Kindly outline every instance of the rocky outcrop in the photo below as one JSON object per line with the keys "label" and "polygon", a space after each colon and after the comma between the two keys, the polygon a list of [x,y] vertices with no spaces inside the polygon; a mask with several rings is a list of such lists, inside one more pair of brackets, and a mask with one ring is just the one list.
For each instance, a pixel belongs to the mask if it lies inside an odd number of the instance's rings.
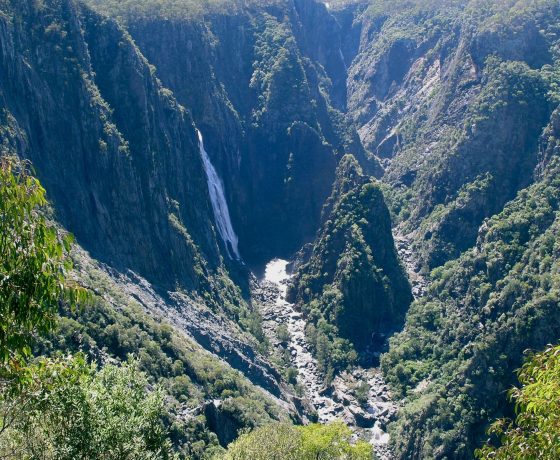
{"label": "rocky outcrop", "polygon": [[236,420],[229,416],[227,412],[223,409],[224,402],[220,400],[213,400],[206,403],[203,411],[208,423],[209,428],[216,433],[220,443],[224,448],[226,446],[237,438],[238,431],[244,427]]}
{"label": "rocky outcrop", "polygon": [[294,0],[295,13],[299,19],[298,39],[305,54],[322,67],[331,82],[329,93],[333,106],[342,111],[346,111],[347,75],[347,67],[353,56],[342,53],[345,31],[323,3],[306,0]]}
{"label": "rocky outcrop", "polygon": [[382,194],[377,185],[364,176],[355,159],[346,155],[339,165],[333,191],[325,206],[324,220],[308,260],[298,267],[289,291],[289,299],[297,303],[314,306],[319,311],[306,310],[314,318],[318,313],[337,326],[340,335],[351,341],[357,349],[363,350],[371,344],[372,334],[386,332],[401,322],[411,300],[410,287],[397,257],[391,232],[391,221]]}

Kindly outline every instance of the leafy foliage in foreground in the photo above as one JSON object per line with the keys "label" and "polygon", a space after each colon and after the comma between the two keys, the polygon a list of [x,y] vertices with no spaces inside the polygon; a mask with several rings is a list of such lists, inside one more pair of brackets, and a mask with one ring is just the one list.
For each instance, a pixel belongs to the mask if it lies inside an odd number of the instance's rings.
{"label": "leafy foliage in foreground", "polygon": [[89,298],[84,289],[73,286],[65,278],[72,265],[67,255],[70,248],[70,238],[62,238],[54,225],[48,225],[43,216],[47,203],[44,190],[36,179],[30,176],[26,164],[4,156],[0,163],[0,223],[2,231],[0,241],[1,290],[0,307],[0,454],[2,458],[27,459],[73,459],[77,458],[166,459],[171,457],[171,445],[162,423],[163,409],[163,393],[158,390],[146,393],[147,380],[133,365],[118,368],[110,365],[97,373],[81,356],[55,359],[42,358],[30,363],[32,342],[37,334],[44,334],[53,330],[60,301],[71,307]]}
{"label": "leafy foliage in foreground", "polygon": [[335,422],[327,425],[313,424],[302,427],[296,427],[286,424],[274,424],[266,425],[242,436],[229,446],[226,453],[220,460],[267,460],[271,459],[280,460],[370,460],[372,456],[372,448],[368,443],[361,441],[351,444],[351,430],[341,422]]}
{"label": "leafy foliage in foreground", "polygon": [[53,328],[60,300],[65,300],[74,306],[79,297],[84,301],[84,291],[70,285],[65,276],[66,272],[71,268],[71,264],[65,257],[71,243],[71,236],[61,236],[55,227],[47,223],[41,212],[47,204],[45,193],[38,180],[30,175],[28,165],[9,157],[2,157],[0,161],[0,360],[0,373],[4,375],[31,355],[30,342],[35,334],[45,332]]}
{"label": "leafy foliage in foreground", "polygon": [[4,393],[0,401],[5,429],[0,438],[0,454],[3,458],[69,460],[80,458],[96,459],[163,460],[174,457],[169,439],[162,423],[164,412],[164,392],[159,388],[146,392],[148,382],[134,361],[121,367],[109,365],[98,371],[78,355],[74,357],[51,359],[42,358],[27,369],[33,380],[20,391]]}
{"label": "leafy foliage in foreground", "polygon": [[477,457],[486,460],[494,459],[501,460],[525,460],[534,459],[551,460],[560,458],[560,346],[546,348],[544,352],[530,356],[518,373],[521,388],[515,388],[510,391],[510,398],[515,402],[517,415],[515,420],[500,419],[491,426],[490,433],[500,437],[501,445],[497,448],[489,444],[477,452]]}

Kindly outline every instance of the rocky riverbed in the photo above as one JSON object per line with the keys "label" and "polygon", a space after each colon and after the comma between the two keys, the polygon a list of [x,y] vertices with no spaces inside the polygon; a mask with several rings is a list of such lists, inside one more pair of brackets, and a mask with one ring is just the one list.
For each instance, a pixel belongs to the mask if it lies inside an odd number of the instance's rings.
{"label": "rocky riverbed", "polygon": [[427,281],[422,274],[419,265],[416,260],[413,250],[411,246],[410,237],[402,234],[398,228],[396,228],[393,236],[398,255],[406,270],[412,287],[412,293],[415,299],[422,297],[425,293],[427,286]]}
{"label": "rocky riverbed", "polygon": [[[353,428],[357,436],[367,440],[373,445],[377,458],[387,460],[391,458],[388,446],[389,436],[386,431],[387,424],[395,415],[398,406],[391,400],[390,392],[378,368],[359,368],[338,375],[329,386],[325,385],[305,336],[305,321],[301,312],[285,299],[289,276],[286,270],[288,261],[275,259],[267,265],[264,277],[254,291],[254,298],[260,306],[263,319],[263,327],[271,344],[272,352],[279,358],[288,354],[291,367],[297,370],[297,384],[305,396],[316,410],[318,422],[325,423],[335,420],[341,420]],[[356,387],[367,383],[367,401],[360,403],[356,395]],[[278,330],[282,324],[288,332],[288,336],[279,338]]]}

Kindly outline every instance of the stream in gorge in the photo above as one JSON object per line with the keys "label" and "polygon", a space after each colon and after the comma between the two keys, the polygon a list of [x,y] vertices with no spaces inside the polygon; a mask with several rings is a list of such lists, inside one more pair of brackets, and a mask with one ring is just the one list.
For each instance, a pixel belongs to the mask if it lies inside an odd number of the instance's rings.
{"label": "stream in gorge", "polygon": [[[338,419],[349,425],[359,437],[369,441],[373,446],[378,459],[387,460],[391,458],[388,446],[389,436],[386,432],[386,426],[396,413],[397,406],[391,399],[389,390],[379,368],[358,368],[343,372],[335,377],[331,385],[326,386],[305,335],[305,320],[301,312],[297,310],[295,305],[286,301],[286,292],[290,276],[287,272],[288,260],[274,259],[266,265],[264,277],[260,282],[258,296],[260,300],[263,319],[263,327],[274,351],[280,356],[284,347],[289,353],[291,366],[297,370],[297,382],[305,395],[317,412],[317,421],[324,424]],[[354,393],[355,387],[362,382],[366,382],[369,388],[367,404],[360,404]],[[287,343],[281,343],[277,336],[278,327],[283,324],[290,334]]]}

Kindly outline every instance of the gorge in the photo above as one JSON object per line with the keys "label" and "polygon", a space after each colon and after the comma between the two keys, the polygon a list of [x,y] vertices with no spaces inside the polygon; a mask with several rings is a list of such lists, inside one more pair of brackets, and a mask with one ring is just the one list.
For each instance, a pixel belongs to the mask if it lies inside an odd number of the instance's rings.
{"label": "gorge", "polygon": [[352,442],[364,439],[378,459],[472,459],[488,438],[486,431],[494,420],[516,414],[507,395],[527,350],[540,351],[560,341],[560,213],[560,4],[553,0],[151,0],[0,0],[0,156],[29,161],[51,204],[40,212],[60,231],[74,234],[72,280],[92,293],[91,305],[77,310],[60,305],[59,328],[36,340],[32,351],[38,356],[80,352],[102,368],[135,356],[150,385],[166,394],[163,424],[177,458],[222,459],[241,434],[274,423],[291,426],[340,421],[352,429]]}

